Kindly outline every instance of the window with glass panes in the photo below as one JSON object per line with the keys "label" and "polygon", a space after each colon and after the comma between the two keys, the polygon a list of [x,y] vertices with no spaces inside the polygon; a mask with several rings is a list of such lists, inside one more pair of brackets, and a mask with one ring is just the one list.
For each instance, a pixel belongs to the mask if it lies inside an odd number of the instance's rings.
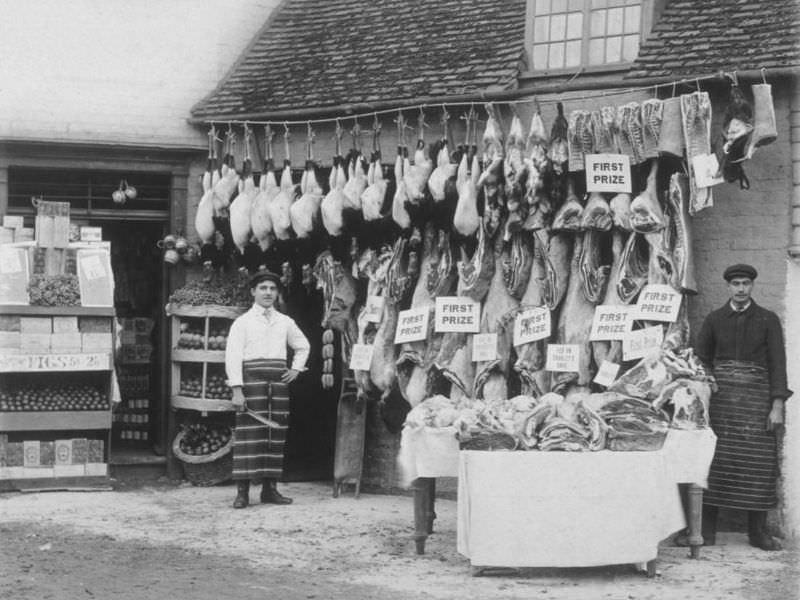
{"label": "window with glass panes", "polygon": [[619,64],[633,61],[638,53],[643,28],[644,16],[651,3],[647,0],[529,0],[529,35],[532,70],[552,70]]}

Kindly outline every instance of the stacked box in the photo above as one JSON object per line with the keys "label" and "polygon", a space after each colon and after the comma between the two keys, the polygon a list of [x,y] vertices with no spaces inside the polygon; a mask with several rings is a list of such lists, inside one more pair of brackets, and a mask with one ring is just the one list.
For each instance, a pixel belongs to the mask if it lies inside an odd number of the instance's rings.
{"label": "stacked box", "polygon": [[55,456],[54,475],[60,477],[81,476],[85,475],[85,467],[83,463],[79,464],[74,464],[73,455],[73,442],[76,440],[55,440]]}
{"label": "stacked box", "polygon": [[88,444],[87,463],[104,463],[104,441],[101,439],[89,439]]}
{"label": "stacked box", "polygon": [[0,315],[0,331],[9,332],[21,332],[21,317],[18,315]]}
{"label": "stacked box", "polygon": [[78,320],[76,316],[54,316],[52,319],[52,333],[79,333]]}
{"label": "stacked box", "polygon": [[10,244],[14,242],[15,236],[15,230],[11,228],[5,227],[0,227],[0,244]]}
{"label": "stacked box", "polygon": [[105,351],[111,351],[113,348],[113,341],[110,333],[81,333],[81,347],[84,352]]}
{"label": "stacked box", "polygon": [[24,334],[33,333],[40,333],[49,334],[53,332],[52,325],[52,319],[49,317],[20,317],[20,332]]}
{"label": "stacked box", "polygon": [[52,352],[59,353],[74,353],[81,352],[82,348],[82,338],[80,333],[76,331],[71,333],[53,333],[50,338],[50,347]]}
{"label": "stacked box", "polygon": [[79,317],[78,322],[79,331],[82,333],[111,333],[112,329],[111,325],[112,323],[111,318],[107,317]]}
{"label": "stacked box", "polygon": [[15,216],[3,215],[2,227],[14,230],[19,229],[24,227],[24,217],[20,216]]}
{"label": "stacked box", "polygon": [[0,354],[19,354],[21,350],[21,334],[18,332],[4,331],[0,331]]}
{"label": "stacked box", "polygon": [[69,234],[70,224],[69,220],[70,204],[66,202],[58,202],[39,200],[37,204],[37,214],[35,220],[35,238],[38,246],[48,248],[66,248],[69,243]]}
{"label": "stacked box", "polygon": [[34,229],[27,227],[23,227],[15,230],[15,243],[23,242],[27,242],[34,241]]}
{"label": "stacked box", "polygon": [[39,333],[23,333],[20,337],[20,348],[23,353],[31,354],[42,353],[48,353],[51,349],[51,334]]}

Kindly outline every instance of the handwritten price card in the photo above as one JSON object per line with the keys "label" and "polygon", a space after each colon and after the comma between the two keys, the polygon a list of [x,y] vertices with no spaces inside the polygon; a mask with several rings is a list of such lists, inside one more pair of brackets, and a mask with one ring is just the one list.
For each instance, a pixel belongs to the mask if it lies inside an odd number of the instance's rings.
{"label": "handwritten price card", "polygon": [[488,333],[486,334],[475,334],[472,338],[472,362],[492,361],[497,358],[497,333]]}
{"label": "handwritten price card", "polygon": [[663,341],[663,330],[661,325],[654,326],[632,331],[628,335],[622,342],[623,348],[623,360],[628,360],[639,359],[659,349]]}
{"label": "handwritten price card", "polygon": [[556,372],[578,372],[580,365],[580,346],[572,344],[549,344],[547,347],[546,370]]}
{"label": "handwritten price card", "polygon": [[384,304],[384,297],[371,295],[367,299],[365,307],[365,320],[368,322],[380,323],[383,312]]}
{"label": "handwritten price card", "polygon": [[352,350],[349,368],[353,370],[369,370],[372,360],[374,349],[374,345],[370,344],[354,344]]}

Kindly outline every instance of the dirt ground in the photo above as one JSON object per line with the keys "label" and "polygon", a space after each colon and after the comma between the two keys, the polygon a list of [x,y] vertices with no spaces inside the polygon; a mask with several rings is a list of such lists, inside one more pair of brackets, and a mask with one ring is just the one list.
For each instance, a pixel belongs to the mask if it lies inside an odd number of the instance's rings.
{"label": "dirt ground", "polygon": [[53,492],[0,494],[0,598],[12,600],[46,600],[173,598],[177,600],[326,599],[481,599],[492,598],[556,600],[616,599],[703,600],[785,600],[800,598],[800,553],[794,548],[769,554],[750,547],[743,533],[720,533],[716,547],[703,548],[699,560],[689,560],[687,550],[661,544],[655,579],[648,579],[631,565],[576,569],[526,569],[473,578],[468,559],[456,553],[456,501],[438,499],[435,532],[428,540],[425,556],[414,553],[411,497],[363,494],[356,500],[350,490],[335,500],[327,483],[291,483],[279,488],[296,499],[292,506],[258,505],[256,488],[250,492],[255,504],[245,510],[230,509],[235,488],[160,484],[100,492]]}

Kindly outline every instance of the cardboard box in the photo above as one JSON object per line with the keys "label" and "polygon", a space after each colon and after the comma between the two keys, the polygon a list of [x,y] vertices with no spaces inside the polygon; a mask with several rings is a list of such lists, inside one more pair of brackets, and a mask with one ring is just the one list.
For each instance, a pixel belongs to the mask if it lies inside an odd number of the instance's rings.
{"label": "cardboard box", "polygon": [[23,353],[49,353],[50,351],[51,334],[43,333],[23,333],[21,336],[20,348]]}
{"label": "cardboard box", "polygon": [[85,476],[85,465],[82,464],[78,465],[62,465],[56,464],[53,468],[54,476],[59,477],[68,477]]}
{"label": "cardboard box", "polygon": [[79,317],[78,322],[80,333],[111,333],[112,329],[111,325],[112,321],[110,317]]}
{"label": "cardboard box", "polygon": [[52,319],[52,333],[75,333],[79,332],[78,323],[78,317],[74,316],[54,316]]}
{"label": "cardboard box", "polygon": [[55,441],[40,441],[40,464],[43,466],[53,466],[55,463]]}
{"label": "cardboard box", "polygon": [[22,467],[24,462],[24,450],[22,442],[7,442],[7,465],[10,467]]}
{"label": "cardboard box", "polygon": [[0,315],[0,331],[13,332],[21,332],[21,317],[18,315]]}
{"label": "cardboard box", "polygon": [[44,333],[49,334],[53,332],[52,323],[52,319],[49,317],[24,317],[20,317],[20,330],[22,334],[35,333]]}
{"label": "cardboard box", "polygon": [[21,334],[18,332],[0,331],[0,352],[5,352],[5,349],[9,348],[18,350],[21,349]]}
{"label": "cardboard box", "polygon": [[85,438],[76,438],[71,440],[72,442],[72,464],[84,464],[87,462],[88,452],[88,440]]}
{"label": "cardboard box", "polygon": [[72,333],[55,333],[51,334],[50,347],[52,352],[73,353],[79,353],[82,349],[82,338],[80,333],[76,331]]}
{"label": "cardboard box", "polygon": [[41,466],[40,457],[40,442],[36,440],[31,441],[27,440],[22,442],[24,455],[23,456],[23,467],[36,467]]}
{"label": "cardboard box", "polygon": [[18,229],[24,226],[24,216],[14,216],[4,215],[3,218],[2,226],[6,228],[14,229]]}
{"label": "cardboard box", "polygon": [[108,465],[105,463],[87,463],[85,466],[85,475],[90,476],[106,476],[108,472]]}
{"label": "cardboard box", "polygon": [[55,466],[72,466],[72,440],[67,439],[55,440]]}
{"label": "cardboard box", "polygon": [[111,351],[113,348],[113,341],[110,333],[81,333],[81,347],[84,352],[99,351]]}

